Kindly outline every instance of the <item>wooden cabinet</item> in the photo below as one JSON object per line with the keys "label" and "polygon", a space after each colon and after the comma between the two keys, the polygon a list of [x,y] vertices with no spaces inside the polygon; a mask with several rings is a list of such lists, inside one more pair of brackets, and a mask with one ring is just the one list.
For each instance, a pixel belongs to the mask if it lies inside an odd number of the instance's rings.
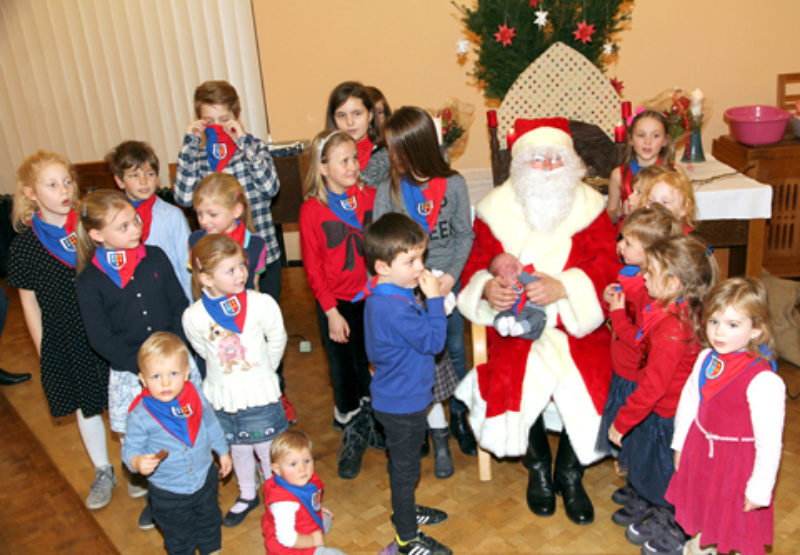
{"label": "wooden cabinet", "polygon": [[776,276],[791,277],[800,276],[800,139],[785,139],[776,144],[759,147],[751,147],[740,143],[727,134],[713,141],[712,152],[714,157],[756,180],[773,186],[772,216],[767,225],[764,248],[764,267]]}

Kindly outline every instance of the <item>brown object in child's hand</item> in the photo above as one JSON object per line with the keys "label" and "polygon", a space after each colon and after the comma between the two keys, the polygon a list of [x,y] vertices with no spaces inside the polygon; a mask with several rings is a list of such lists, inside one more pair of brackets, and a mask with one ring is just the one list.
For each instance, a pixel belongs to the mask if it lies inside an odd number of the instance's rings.
{"label": "brown object in child's hand", "polygon": [[168,451],[164,449],[161,450],[155,454],[155,456],[159,461],[163,461],[168,455],[169,451]]}

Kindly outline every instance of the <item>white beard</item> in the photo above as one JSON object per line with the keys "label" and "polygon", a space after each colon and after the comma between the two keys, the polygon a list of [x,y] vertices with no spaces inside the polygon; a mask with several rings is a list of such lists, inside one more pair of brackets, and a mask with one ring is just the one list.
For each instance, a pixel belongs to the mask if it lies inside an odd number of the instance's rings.
{"label": "white beard", "polygon": [[512,186],[524,212],[526,220],[533,230],[542,234],[551,234],[568,215],[573,205],[576,187],[585,172],[578,157],[566,150],[561,156],[565,166],[549,171],[530,168],[529,161],[532,156],[528,153],[524,156],[518,156],[513,160],[510,173]]}

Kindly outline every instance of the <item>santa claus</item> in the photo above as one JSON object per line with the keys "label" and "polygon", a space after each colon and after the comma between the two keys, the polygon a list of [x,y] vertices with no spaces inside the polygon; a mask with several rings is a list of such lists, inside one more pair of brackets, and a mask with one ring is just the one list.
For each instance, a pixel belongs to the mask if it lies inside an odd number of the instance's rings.
{"label": "santa claus", "polygon": [[[470,423],[481,446],[499,457],[522,456],[529,473],[527,500],[532,513],[547,517],[555,512],[555,493],[562,493],[568,518],[581,525],[594,520],[593,506],[582,485],[583,467],[603,456],[595,448],[600,420],[611,377],[610,338],[601,301],[603,288],[615,279],[620,265],[615,249],[615,233],[605,210],[603,196],[581,181],[586,171],[572,144],[567,119],[552,118],[517,123],[518,140],[513,145],[510,178],[478,203],[473,249],[460,278],[464,284],[457,303],[461,313],[471,321],[487,326],[488,363],[475,368],[462,381],[455,394],[470,408]],[[528,300],[546,308],[547,327],[535,342],[516,337],[502,337],[491,327],[495,314],[511,307],[516,297],[512,284],[491,275],[487,269],[494,255],[504,252],[515,255],[538,280],[524,286]],[[545,428],[561,432],[554,472]]]}

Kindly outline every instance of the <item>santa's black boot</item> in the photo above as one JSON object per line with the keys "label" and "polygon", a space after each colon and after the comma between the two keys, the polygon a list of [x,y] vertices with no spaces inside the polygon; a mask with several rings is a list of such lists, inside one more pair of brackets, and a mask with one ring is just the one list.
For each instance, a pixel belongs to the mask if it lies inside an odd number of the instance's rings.
{"label": "santa's black boot", "polygon": [[582,484],[584,469],[577,458],[567,434],[563,432],[560,439],[556,458],[554,476],[554,485],[557,492],[563,496],[566,513],[569,519],[578,524],[590,524],[594,519],[594,512],[592,503]]}
{"label": "santa's black boot", "polygon": [[527,452],[523,458],[523,463],[529,472],[529,478],[526,497],[529,508],[535,514],[539,516],[552,516],[555,511],[555,491],[551,471],[552,457],[542,417],[540,416],[534,423],[529,432],[529,440]]}

